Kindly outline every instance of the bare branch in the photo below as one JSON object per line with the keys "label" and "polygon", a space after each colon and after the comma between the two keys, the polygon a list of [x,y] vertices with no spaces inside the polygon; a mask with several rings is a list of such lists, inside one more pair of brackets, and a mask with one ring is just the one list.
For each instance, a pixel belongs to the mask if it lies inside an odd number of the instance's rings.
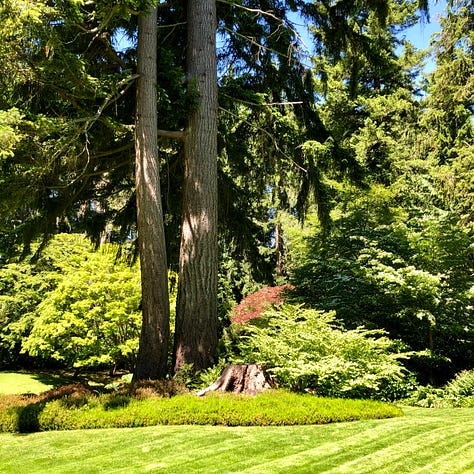
{"label": "bare branch", "polygon": [[250,43],[256,46],[261,50],[266,50],[288,59],[291,59],[288,55],[271,48],[268,47],[261,44],[251,37],[236,32],[226,27],[223,27],[224,30],[231,34],[232,34],[236,35],[246,40]]}
{"label": "bare branch", "polygon": [[280,18],[275,15],[274,15],[272,11],[267,11],[259,9],[247,7],[244,6],[228,0],[217,0],[218,2],[233,6],[247,11],[252,12],[266,16],[268,16],[274,19],[283,23],[285,21]]}
{"label": "bare branch", "polygon": [[217,0],[218,2],[233,6],[247,11],[256,13],[256,14],[269,17],[281,23],[281,25],[286,25],[290,30],[296,39],[301,44],[306,47],[306,45],[304,41],[295,28],[288,22],[286,18],[281,18],[277,16],[270,10],[265,11],[260,9],[247,7],[228,0]]}
{"label": "bare branch", "polygon": [[157,132],[159,137],[174,139],[185,142],[186,137],[186,133],[183,131],[176,131],[162,130],[158,129]]}
{"label": "bare branch", "polygon": [[292,101],[278,102],[264,103],[260,103],[248,101],[238,98],[233,97],[229,95],[225,94],[221,92],[220,95],[222,96],[238,102],[244,104],[257,107],[261,107],[284,106],[288,106],[299,105],[303,104],[303,101]]}

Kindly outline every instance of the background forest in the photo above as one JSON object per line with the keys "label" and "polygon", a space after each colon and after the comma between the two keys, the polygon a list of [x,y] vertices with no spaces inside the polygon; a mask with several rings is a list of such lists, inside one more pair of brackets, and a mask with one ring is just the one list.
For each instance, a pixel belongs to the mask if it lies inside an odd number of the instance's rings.
{"label": "background forest", "polygon": [[[218,0],[217,5],[217,124],[218,254],[215,302],[216,343],[209,342],[210,356],[204,360],[182,359],[173,333],[188,332],[193,320],[180,305],[206,278],[192,277],[183,287],[183,229],[189,178],[189,125],[200,107],[198,85],[189,75],[189,16],[182,2],[169,1],[156,4],[156,99],[162,212],[167,258],[171,335],[164,352],[176,372],[193,371],[234,362],[261,362],[272,366],[282,385],[334,395],[393,399],[407,394],[416,383],[440,385],[474,366],[474,124],[474,10],[470,0],[449,1],[428,51],[418,50],[404,38],[406,29],[427,18],[427,3],[408,0],[338,1]],[[137,22],[151,6],[140,0],[94,1],[4,1],[0,16],[0,368],[23,367],[107,368],[135,371],[142,321],[144,277],[152,286],[155,280],[138,261],[136,154]],[[256,290],[290,284],[283,304],[246,323],[231,323],[232,310]],[[429,53],[435,61],[433,72],[422,72]]]}

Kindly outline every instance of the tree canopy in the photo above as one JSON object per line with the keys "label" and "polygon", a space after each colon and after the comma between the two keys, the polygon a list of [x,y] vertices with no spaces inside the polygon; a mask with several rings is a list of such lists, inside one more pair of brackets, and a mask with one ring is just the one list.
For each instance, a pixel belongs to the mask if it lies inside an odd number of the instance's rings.
{"label": "tree canopy", "polygon": [[[38,266],[49,241],[56,233],[86,234],[96,246],[113,243],[132,259],[140,254],[142,325],[135,321],[137,307],[129,311],[133,342],[113,341],[110,346],[136,347],[136,330],[142,330],[137,377],[164,377],[169,371],[170,332],[168,269],[179,273],[173,360],[175,373],[190,364],[201,371],[218,361],[220,337],[229,323],[229,308],[263,285],[292,283],[299,301],[318,311],[332,312],[347,331],[361,326],[383,330],[412,356],[405,365],[433,383],[472,365],[473,297],[473,108],[472,5],[467,1],[448,2],[439,33],[430,43],[437,66],[429,76],[422,73],[424,54],[403,38],[401,32],[427,17],[428,1],[228,0],[197,2],[123,0],[62,2],[6,0],[0,8],[0,278],[11,289],[20,277],[29,292],[39,288],[32,272],[46,272],[41,289],[31,300],[4,305],[5,333],[3,359],[9,363],[28,355],[92,364],[87,344],[82,353],[57,356],[46,332],[32,327],[31,314],[37,314],[44,327],[77,313],[83,327],[97,317],[95,338],[106,338],[102,322],[120,327],[121,317],[106,303],[91,313],[85,306],[89,298],[79,292],[71,299],[69,282],[59,283],[54,269]],[[302,45],[303,22],[312,44]],[[77,336],[64,332],[67,343]],[[28,339],[21,350],[19,335]],[[134,364],[118,357],[117,364]],[[49,302],[40,303],[44,290]]]}

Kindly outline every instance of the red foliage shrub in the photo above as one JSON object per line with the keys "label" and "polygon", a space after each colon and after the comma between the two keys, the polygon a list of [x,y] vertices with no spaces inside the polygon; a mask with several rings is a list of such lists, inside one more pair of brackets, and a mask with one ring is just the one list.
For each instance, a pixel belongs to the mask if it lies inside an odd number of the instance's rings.
{"label": "red foliage shrub", "polygon": [[36,401],[49,401],[66,398],[76,398],[87,397],[96,395],[91,389],[80,383],[72,384],[64,385],[58,388],[47,391],[40,394],[36,397]]}
{"label": "red foliage shrub", "polygon": [[129,384],[125,384],[117,390],[117,393],[139,399],[153,398],[157,397],[168,398],[178,394],[188,393],[185,384],[173,379],[169,380],[147,380],[135,382]]}
{"label": "red foliage shrub", "polygon": [[294,289],[293,285],[287,284],[273,287],[265,287],[254,293],[244,298],[232,311],[231,320],[232,323],[244,323],[248,321],[259,317],[270,307],[274,305],[281,305],[284,301],[284,293]]}

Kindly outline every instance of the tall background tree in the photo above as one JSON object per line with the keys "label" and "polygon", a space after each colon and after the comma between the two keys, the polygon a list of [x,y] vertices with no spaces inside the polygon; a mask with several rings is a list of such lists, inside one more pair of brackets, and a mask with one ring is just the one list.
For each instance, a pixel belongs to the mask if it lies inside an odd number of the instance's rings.
{"label": "tall background tree", "polygon": [[134,379],[158,379],[167,376],[170,326],[170,313],[168,289],[168,271],[160,180],[160,162],[158,154],[158,129],[156,89],[157,85],[157,10],[155,6],[151,11],[140,14],[138,20],[138,43],[137,72],[139,76],[137,86],[135,138],[136,168],[135,172],[137,204],[137,219],[142,291],[142,312],[143,316],[139,349],[134,375]]}
{"label": "tall background tree", "polygon": [[187,19],[187,85],[196,95],[196,105],[189,113],[184,149],[183,216],[182,220],[174,351],[174,371],[178,372],[186,364],[193,364],[194,370],[201,370],[215,364],[215,352],[218,340],[217,325],[217,278],[218,262],[217,217],[218,213],[217,190],[217,74],[216,51],[216,7],[215,0],[205,0],[198,2],[188,2]]}
{"label": "tall background tree", "polygon": [[[435,43],[438,51],[438,67],[429,80],[429,90],[439,93],[422,99],[412,79],[417,67],[417,54],[409,44],[400,60],[395,55],[396,37],[378,27],[365,29],[364,35],[390,41],[371,41],[379,58],[386,58],[373,69],[370,62],[360,61],[359,74],[354,77],[350,61],[323,64],[326,71],[326,99],[320,110],[323,121],[333,137],[348,153],[363,172],[357,187],[327,174],[327,183],[332,189],[332,233],[325,237],[316,223],[301,248],[300,235],[292,242],[294,251],[290,252],[292,280],[304,301],[319,309],[334,309],[347,328],[363,325],[370,328],[382,328],[415,353],[408,364],[425,381],[441,383],[463,368],[472,366],[473,319],[471,310],[473,277],[471,259],[472,227],[465,206],[469,201],[465,177],[469,170],[470,137],[459,146],[458,136],[471,137],[472,127],[466,90],[470,75],[463,46],[469,44],[470,34],[462,14],[470,10],[461,8],[457,15],[448,15],[443,22],[442,42]],[[392,9],[388,19],[406,20],[408,11]],[[450,59],[444,62],[446,43],[452,46]],[[450,81],[439,80],[448,70],[453,76]],[[457,60],[461,63],[453,70],[448,66]],[[444,103],[439,97],[452,97]]]}

